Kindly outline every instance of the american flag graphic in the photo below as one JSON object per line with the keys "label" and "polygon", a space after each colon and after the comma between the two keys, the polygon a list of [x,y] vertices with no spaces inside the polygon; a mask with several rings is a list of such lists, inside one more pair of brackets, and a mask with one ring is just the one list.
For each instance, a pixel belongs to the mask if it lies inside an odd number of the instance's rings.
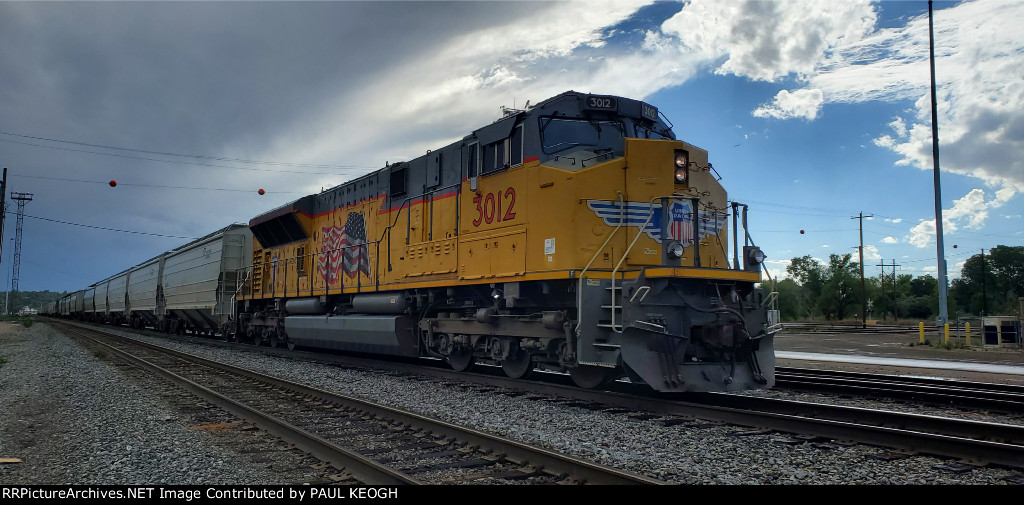
{"label": "american flag graphic", "polygon": [[356,276],[360,272],[366,275],[370,275],[368,247],[366,243],[366,234],[365,221],[362,215],[355,212],[351,212],[344,227],[326,227],[322,228],[321,250],[318,256],[318,269],[321,276],[331,285],[335,284],[339,276],[339,270],[351,278]]}

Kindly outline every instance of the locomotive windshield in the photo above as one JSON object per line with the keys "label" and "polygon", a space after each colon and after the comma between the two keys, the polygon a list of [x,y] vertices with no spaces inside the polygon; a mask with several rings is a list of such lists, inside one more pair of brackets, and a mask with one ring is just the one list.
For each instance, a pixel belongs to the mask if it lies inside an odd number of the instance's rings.
{"label": "locomotive windshield", "polygon": [[663,140],[675,140],[671,133],[671,131],[666,128],[664,132],[660,132],[650,129],[639,124],[635,124],[635,132],[636,138]]}
{"label": "locomotive windshield", "polygon": [[540,121],[540,127],[543,150],[547,154],[558,153],[576,147],[583,147],[593,151],[600,149],[609,149],[614,152],[621,153],[624,149],[625,128],[620,121],[602,121],[578,119],[543,117]]}

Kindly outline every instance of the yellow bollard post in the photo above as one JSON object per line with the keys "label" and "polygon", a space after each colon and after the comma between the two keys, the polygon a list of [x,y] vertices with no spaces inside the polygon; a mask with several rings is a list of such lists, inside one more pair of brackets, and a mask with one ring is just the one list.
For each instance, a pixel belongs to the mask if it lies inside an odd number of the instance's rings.
{"label": "yellow bollard post", "polygon": [[923,322],[919,322],[919,342],[920,344],[924,344],[924,324]]}
{"label": "yellow bollard post", "polygon": [[969,322],[965,323],[966,342],[966,346],[970,347],[971,345],[971,327]]}
{"label": "yellow bollard post", "polygon": [[947,323],[945,324],[944,325],[944,344],[948,344],[949,340],[949,324]]}

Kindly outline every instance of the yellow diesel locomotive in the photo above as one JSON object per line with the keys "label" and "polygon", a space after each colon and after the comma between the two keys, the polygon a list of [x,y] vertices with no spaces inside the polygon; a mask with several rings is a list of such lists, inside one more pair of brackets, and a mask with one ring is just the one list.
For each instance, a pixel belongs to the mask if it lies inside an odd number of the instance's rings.
{"label": "yellow diesel locomotive", "polygon": [[774,297],[758,288],[764,256],[746,232],[746,207],[729,201],[704,150],[676,139],[669,122],[653,105],[627,98],[568,91],[523,110],[505,109],[503,117],[453,143],[406,162],[396,163],[318,194],[310,195],[250,220],[253,242],[252,265],[237,273],[243,282],[227,332],[249,343],[442,358],[459,371],[478,361],[500,365],[509,377],[523,377],[537,369],[566,370],[579,386],[590,388],[624,376],[660,391],[721,391],[771,387],[774,382],[773,336],[779,327],[772,309]]}

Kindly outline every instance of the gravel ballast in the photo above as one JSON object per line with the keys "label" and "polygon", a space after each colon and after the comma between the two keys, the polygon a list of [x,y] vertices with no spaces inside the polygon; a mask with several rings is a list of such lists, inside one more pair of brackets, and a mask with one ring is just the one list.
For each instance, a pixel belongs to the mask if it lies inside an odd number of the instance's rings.
{"label": "gravel ballast", "polygon": [[[982,467],[959,473],[932,467],[950,461],[920,456],[887,460],[883,449],[861,445],[845,446],[798,440],[784,433],[742,435],[750,428],[697,422],[670,425],[656,418],[638,420],[634,414],[597,411],[520,396],[513,397],[447,385],[443,381],[423,377],[397,376],[270,356],[254,350],[223,349],[154,337],[137,338],[327,390],[347,394],[485,431],[600,463],[683,484],[1000,484],[1017,471]],[[41,482],[34,475],[49,475],[47,482],[69,481],[95,483],[161,482],[255,484],[274,477],[246,471],[228,472],[237,466],[229,454],[205,454],[213,451],[204,441],[186,438],[198,434],[163,418],[175,415],[147,402],[144,392],[117,382],[117,375],[70,340],[34,326],[12,353],[5,338],[4,352],[9,362],[0,369],[0,386],[26,406],[46,395],[25,380],[39,373],[49,389],[68,389],[75,394],[52,395],[54,406],[73,418],[131,415],[134,425],[108,418],[80,423],[80,440],[54,440],[53,454],[96,454],[105,447],[169,447],[178,451],[146,449],[151,460],[166,451],[176,458],[213,458],[225,471],[154,476],[131,468],[145,463],[133,459],[115,468],[107,461],[84,468],[62,468],[70,462],[58,457],[36,462],[41,474],[0,467],[0,482]],[[5,410],[0,415],[0,457],[20,457],[25,448],[10,446],[10,430],[17,427],[18,417]],[[131,444],[136,437],[152,435],[155,439]],[[45,341],[46,353],[31,351]],[[123,459],[135,456],[130,451],[119,450]],[[165,431],[155,432],[149,424],[157,425]],[[26,362],[8,370],[19,359]],[[96,409],[101,405],[122,407]],[[121,426],[111,433],[108,426]]]}
{"label": "gravel ballast", "polygon": [[0,485],[25,484],[269,484],[280,483],[282,475],[268,471],[266,463],[254,463],[230,451],[219,449],[213,434],[187,426],[181,414],[167,408],[116,368],[101,360],[77,343],[38,321],[29,328],[5,322],[0,329],[0,353],[7,361],[0,366],[0,458],[19,458],[22,463],[0,464]]}

